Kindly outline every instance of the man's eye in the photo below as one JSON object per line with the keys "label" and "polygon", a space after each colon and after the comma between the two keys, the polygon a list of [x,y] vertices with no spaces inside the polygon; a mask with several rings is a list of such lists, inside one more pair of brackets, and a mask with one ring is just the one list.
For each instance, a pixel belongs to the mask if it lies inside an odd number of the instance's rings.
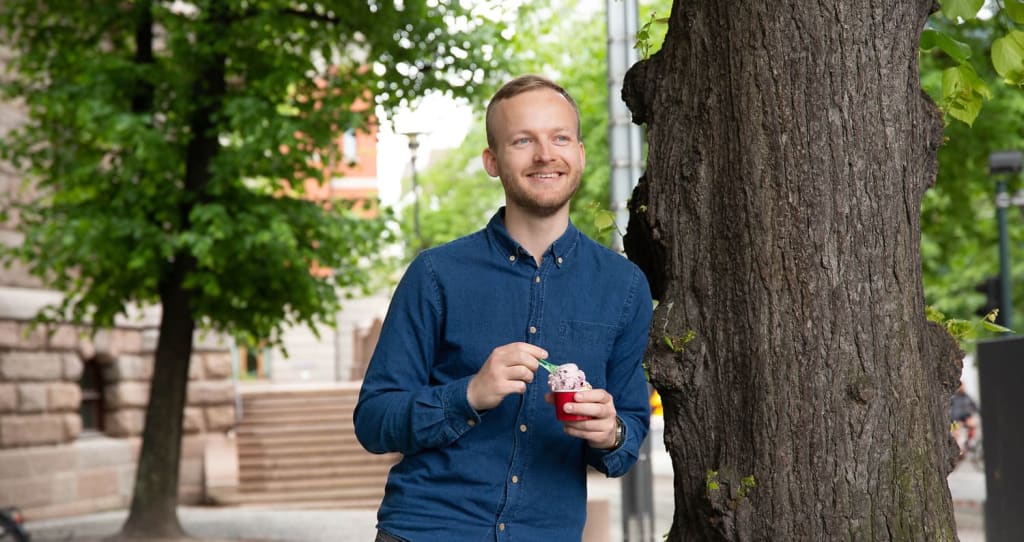
{"label": "man's eye", "polygon": [[520,146],[528,144],[530,141],[530,139],[525,137],[521,137],[523,138],[518,138],[513,141],[513,144],[516,145]]}
{"label": "man's eye", "polygon": [[572,139],[568,136],[564,135],[560,135],[555,137],[555,142],[561,144],[565,144],[570,143]]}

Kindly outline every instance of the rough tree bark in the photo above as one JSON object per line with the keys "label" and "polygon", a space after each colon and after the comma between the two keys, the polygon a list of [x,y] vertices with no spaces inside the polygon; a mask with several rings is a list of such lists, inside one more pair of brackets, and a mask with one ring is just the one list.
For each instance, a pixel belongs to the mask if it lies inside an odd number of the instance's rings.
{"label": "rough tree bark", "polygon": [[962,354],[948,333],[925,320],[919,249],[921,196],[935,178],[942,133],[941,115],[920,88],[917,63],[919,37],[933,1],[855,0],[845,2],[676,0],[663,50],[630,70],[623,93],[637,123],[646,124],[650,149],[647,171],[632,198],[627,253],[647,271],[657,300],[649,359],[651,377],[665,404],[665,439],[674,467],[676,510],[669,540],[943,541],[957,539],[947,478],[956,452],[948,431],[948,402],[958,380]]}

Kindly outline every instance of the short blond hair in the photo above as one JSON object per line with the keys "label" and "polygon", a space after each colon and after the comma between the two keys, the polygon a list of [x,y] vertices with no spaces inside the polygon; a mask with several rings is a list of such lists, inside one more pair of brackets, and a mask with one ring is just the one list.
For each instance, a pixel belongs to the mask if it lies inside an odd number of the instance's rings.
{"label": "short blond hair", "polygon": [[492,114],[496,104],[502,101],[532,90],[549,89],[557,92],[566,99],[575,111],[577,122],[577,138],[582,141],[582,131],[579,108],[575,100],[564,88],[553,81],[541,76],[528,74],[517,77],[506,83],[493,95],[487,107],[485,120],[486,126],[486,134],[488,146],[493,149],[495,145],[494,137],[492,133]]}

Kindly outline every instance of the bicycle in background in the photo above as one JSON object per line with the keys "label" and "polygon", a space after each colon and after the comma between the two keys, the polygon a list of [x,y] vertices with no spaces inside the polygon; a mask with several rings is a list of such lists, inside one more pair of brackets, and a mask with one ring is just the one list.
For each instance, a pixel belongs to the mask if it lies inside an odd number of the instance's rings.
{"label": "bicycle in background", "polygon": [[980,428],[980,424],[975,420],[974,423],[954,422],[952,426],[952,433],[960,449],[960,454],[958,459],[958,463],[965,461],[982,470],[984,466],[984,461],[982,440]]}
{"label": "bicycle in background", "polygon": [[30,537],[23,527],[24,518],[19,510],[13,507],[0,507],[0,542],[30,542]]}

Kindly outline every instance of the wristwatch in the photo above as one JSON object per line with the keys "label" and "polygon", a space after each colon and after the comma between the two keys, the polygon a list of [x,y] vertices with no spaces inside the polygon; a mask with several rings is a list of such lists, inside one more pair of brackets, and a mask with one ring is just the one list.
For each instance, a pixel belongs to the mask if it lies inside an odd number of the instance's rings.
{"label": "wristwatch", "polygon": [[620,417],[616,416],[616,424],[617,424],[614,444],[610,450],[613,451],[618,449],[625,442],[626,438],[626,429],[624,423]]}

